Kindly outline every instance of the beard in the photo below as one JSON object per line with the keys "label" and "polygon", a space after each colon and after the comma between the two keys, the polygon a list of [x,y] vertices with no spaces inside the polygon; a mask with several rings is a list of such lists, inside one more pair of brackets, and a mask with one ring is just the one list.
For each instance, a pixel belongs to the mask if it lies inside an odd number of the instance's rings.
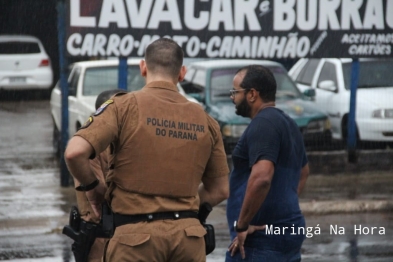
{"label": "beard", "polygon": [[235,105],[236,111],[235,113],[238,115],[245,117],[250,117],[251,108],[249,104],[248,105],[247,101],[245,97],[244,98],[240,103],[239,105]]}

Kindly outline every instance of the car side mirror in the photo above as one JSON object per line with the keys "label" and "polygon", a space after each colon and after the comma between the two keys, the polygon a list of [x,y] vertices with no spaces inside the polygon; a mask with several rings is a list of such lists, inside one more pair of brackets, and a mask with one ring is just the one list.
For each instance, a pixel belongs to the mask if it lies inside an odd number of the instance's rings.
{"label": "car side mirror", "polygon": [[335,85],[334,81],[330,80],[323,80],[325,81],[322,81],[318,84],[318,88],[323,89],[328,91],[337,92],[337,89]]}
{"label": "car side mirror", "polygon": [[303,93],[303,95],[307,97],[312,99],[315,98],[316,94],[316,93],[315,89],[311,88],[310,89],[306,89]]}

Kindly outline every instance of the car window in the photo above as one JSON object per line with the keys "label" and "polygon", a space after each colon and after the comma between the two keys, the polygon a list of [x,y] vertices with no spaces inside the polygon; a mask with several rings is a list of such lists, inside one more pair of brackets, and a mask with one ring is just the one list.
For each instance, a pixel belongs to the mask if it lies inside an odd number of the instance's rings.
{"label": "car window", "polygon": [[292,78],[295,79],[299,77],[300,73],[300,72],[304,67],[304,66],[309,60],[310,59],[305,59],[303,60],[299,60],[295,65],[290,68]]}
{"label": "car window", "polygon": [[233,89],[233,78],[238,70],[238,68],[231,68],[227,69],[217,69],[212,71],[211,76],[211,80],[210,84],[211,88],[211,92],[210,96],[212,101],[226,101],[230,100],[230,95],[229,90]]}
{"label": "car window", "polygon": [[336,88],[338,87],[337,82],[337,78],[336,69],[335,65],[329,62],[325,62],[325,63],[322,68],[318,80],[317,84],[317,88],[319,88],[318,86],[320,82],[327,80],[330,80],[334,82]]}
{"label": "car window", "polygon": [[140,70],[139,66],[128,66],[127,85],[127,90],[130,91],[134,91],[139,90],[145,86],[146,82],[145,78],[140,74]]}
{"label": "car window", "polygon": [[296,80],[298,82],[302,84],[309,85],[311,85],[313,76],[314,76],[315,71],[319,63],[320,59],[309,59],[307,63],[306,63],[301,71],[298,76]]}
{"label": "car window", "polygon": [[39,47],[38,43],[34,42],[24,42],[15,41],[11,42],[0,42],[0,54],[32,54],[41,53],[40,47]]}
{"label": "car window", "polygon": [[75,96],[76,94],[76,93],[78,82],[80,75],[80,68],[76,68],[74,69],[69,84],[69,95],[71,96]]}
{"label": "car window", "polygon": [[279,99],[293,99],[301,97],[301,93],[298,89],[295,84],[284,69],[280,67],[270,67],[269,69],[271,70],[275,78],[277,86],[276,98]]}
{"label": "car window", "polygon": [[[226,69],[217,69],[212,71],[211,78],[211,92],[210,96],[212,101],[216,102],[223,101],[231,101],[229,90],[233,88],[233,78],[238,70],[240,68],[228,68]],[[269,67],[273,74],[276,80],[277,86],[276,99],[292,99],[300,97],[301,95],[295,84],[284,69],[280,67]]]}
{"label": "car window", "polygon": [[[358,88],[388,87],[393,87],[393,60],[375,60],[373,61],[361,61],[359,65],[359,69]],[[344,84],[346,89],[350,89],[351,71],[351,63],[343,63]]]}
{"label": "car window", "polygon": [[[103,67],[87,68],[85,74],[83,84],[83,95],[90,96],[97,95],[106,90],[114,89],[118,88],[118,66],[108,66],[107,67]],[[128,66],[127,83],[127,91],[135,91],[141,89],[145,84],[145,79],[140,75],[139,66]]]}

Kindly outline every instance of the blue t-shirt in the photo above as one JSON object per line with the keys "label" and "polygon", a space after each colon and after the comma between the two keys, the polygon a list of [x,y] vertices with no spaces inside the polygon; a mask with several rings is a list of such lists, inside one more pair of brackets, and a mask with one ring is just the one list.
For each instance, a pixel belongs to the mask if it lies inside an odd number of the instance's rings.
{"label": "blue t-shirt", "polygon": [[235,220],[239,218],[240,212],[244,198],[248,180],[250,175],[252,166],[260,160],[268,160],[274,163],[275,169],[269,192],[261,207],[250,223],[252,225],[263,225],[265,224],[277,226],[303,226],[304,219],[299,206],[297,191],[301,170],[307,163],[307,158],[301,132],[293,119],[279,109],[273,107],[269,107],[260,111],[253,119],[239,140],[232,154],[233,166],[230,176],[230,196],[227,202],[227,218],[232,240],[236,235],[233,226]]}

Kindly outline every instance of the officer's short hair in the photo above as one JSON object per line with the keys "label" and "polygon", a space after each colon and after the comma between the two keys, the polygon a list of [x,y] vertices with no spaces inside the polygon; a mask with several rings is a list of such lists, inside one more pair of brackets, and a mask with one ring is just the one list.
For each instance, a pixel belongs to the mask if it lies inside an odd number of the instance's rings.
{"label": "officer's short hair", "polygon": [[183,59],[184,55],[183,51],[179,45],[174,41],[170,39],[166,38],[161,38],[154,41],[147,46],[145,53],[145,59],[147,67],[152,73],[159,72],[165,73],[173,77],[177,77],[183,64]]}
{"label": "officer's short hair", "polygon": [[277,86],[275,78],[273,74],[270,69],[264,66],[260,65],[249,65],[239,69],[236,74],[244,70],[245,75],[240,85],[243,89],[249,90],[253,88],[257,91],[259,91],[259,95],[264,102],[268,102],[275,101]]}
{"label": "officer's short hair", "polygon": [[95,104],[95,108],[98,109],[103,103],[109,99],[114,95],[118,93],[123,91],[124,93],[124,90],[118,89],[110,89],[112,90],[107,90],[102,92],[97,96]]}

